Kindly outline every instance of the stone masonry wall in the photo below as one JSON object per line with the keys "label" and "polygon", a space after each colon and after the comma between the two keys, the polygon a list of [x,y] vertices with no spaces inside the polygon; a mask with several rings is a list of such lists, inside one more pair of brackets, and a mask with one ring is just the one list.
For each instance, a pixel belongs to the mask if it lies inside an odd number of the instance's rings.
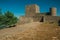
{"label": "stone masonry wall", "polygon": [[18,24],[21,24],[33,22],[33,19],[29,17],[21,16],[19,19]]}
{"label": "stone masonry wall", "polygon": [[44,20],[45,22],[54,23],[58,23],[58,22],[60,19],[60,17],[56,16],[44,16]]}

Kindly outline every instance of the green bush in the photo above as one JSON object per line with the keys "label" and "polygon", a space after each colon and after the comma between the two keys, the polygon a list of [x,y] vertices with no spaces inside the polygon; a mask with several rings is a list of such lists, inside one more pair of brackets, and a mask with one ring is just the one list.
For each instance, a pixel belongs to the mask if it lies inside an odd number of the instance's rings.
{"label": "green bush", "polygon": [[3,15],[1,11],[0,14],[0,28],[3,28],[10,27],[16,24],[18,19],[15,15],[14,17],[14,14],[12,12],[8,11],[6,11]]}

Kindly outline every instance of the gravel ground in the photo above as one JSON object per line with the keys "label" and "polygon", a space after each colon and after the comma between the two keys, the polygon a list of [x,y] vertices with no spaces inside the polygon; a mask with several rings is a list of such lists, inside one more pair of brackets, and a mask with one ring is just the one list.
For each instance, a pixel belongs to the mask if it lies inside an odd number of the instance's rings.
{"label": "gravel ground", "polygon": [[37,22],[34,22],[26,24],[15,26],[17,27],[8,28],[0,30],[0,40],[60,40],[60,27],[57,27],[53,25],[48,24],[44,24]]}

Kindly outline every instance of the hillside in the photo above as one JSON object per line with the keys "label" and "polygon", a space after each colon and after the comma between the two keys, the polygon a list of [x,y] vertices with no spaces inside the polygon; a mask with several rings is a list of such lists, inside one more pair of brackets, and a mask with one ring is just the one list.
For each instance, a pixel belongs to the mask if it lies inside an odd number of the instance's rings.
{"label": "hillside", "polygon": [[31,22],[33,23],[29,23],[21,25],[15,26],[17,27],[8,28],[0,30],[0,40],[60,40],[60,27],[54,26],[56,25],[48,24],[44,24],[37,22]]}

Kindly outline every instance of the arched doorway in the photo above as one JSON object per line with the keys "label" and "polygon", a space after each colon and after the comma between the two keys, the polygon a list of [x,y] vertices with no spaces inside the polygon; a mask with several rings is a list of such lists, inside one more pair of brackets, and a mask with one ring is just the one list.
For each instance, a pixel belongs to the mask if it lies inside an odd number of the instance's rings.
{"label": "arched doorway", "polygon": [[44,17],[42,15],[40,22],[44,22]]}

